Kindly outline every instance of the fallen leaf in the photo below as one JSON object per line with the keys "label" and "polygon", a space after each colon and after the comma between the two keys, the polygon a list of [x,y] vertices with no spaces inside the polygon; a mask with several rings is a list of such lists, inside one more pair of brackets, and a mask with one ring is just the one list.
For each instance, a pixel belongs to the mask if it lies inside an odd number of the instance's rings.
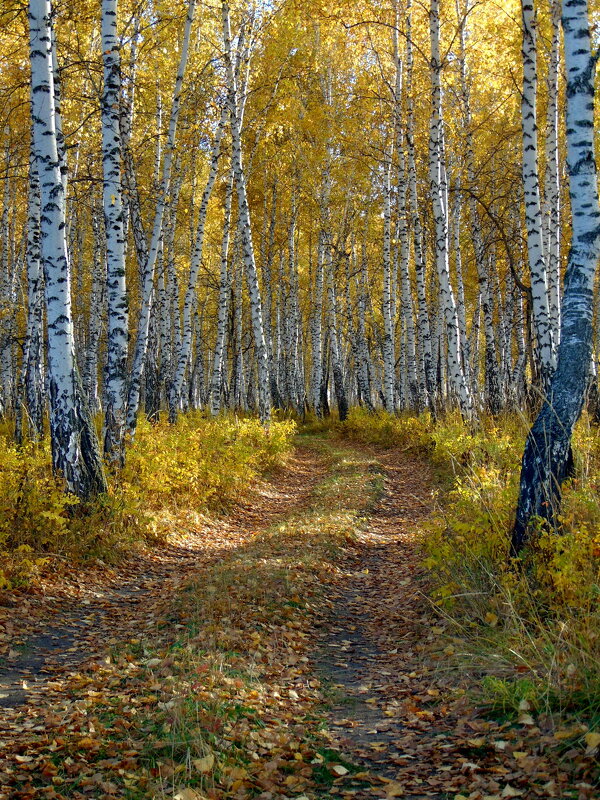
{"label": "fallen leaf", "polygon": [[201,793],[195,789],[190,787],[186,787],[180,791],[175,795],[174,800],[207,800],[206,796]]}
{"label": "fallen leaf", "polygon": [[504,788],[501,794],[501,798],[510,798],[519,797],[525,794],[525,790],[521,790],[513,787],[508,783]]}
{"label": "fallen leaf", "polygon": [[404,787],[400,783],[396,782],[391,782],[385,786],[386,797],[392,798],[396,797],[400,797],[404,796]]}
{"label": "fallen leaf", "polygon": [[214,754],[210,753],[209,754],[201,758],[193,760],[192,764],[197,772],[203,773],[207,773],[213,768],[215,761]]}
{"label": "fallen leaf", "polygon": [[585,741],[587,746],[586,753],[588,754],[592,754],[597,751],[600,746],[600,732],[590,732],[585,735]]}
{"label": "fallen leaf", "polygon": [[340,776],[344,776],[344,775],[348,774],[348,769],[342,766],[342,765],[337,764],[332,766],[332,771],[336,774]]}

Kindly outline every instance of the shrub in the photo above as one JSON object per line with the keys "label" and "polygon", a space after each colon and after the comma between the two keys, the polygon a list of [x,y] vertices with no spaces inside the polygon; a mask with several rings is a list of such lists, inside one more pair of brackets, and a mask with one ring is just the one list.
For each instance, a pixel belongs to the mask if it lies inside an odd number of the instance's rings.
{"label": "shrub", "polygon": [[[436,444],[432,459],[453,479],[439,510],[428,520],[425,564],[432,572],[433,598],[482,652],[489,651],[495,671],[503,665],[530,673],[525,680],[534,680],[538,691],[554,709],[586,712],[600,707],[597,680],[590,679],[600,656],[600,615],[598,609],[600,574],[600,500],[599,496],[600,434],[583,418],[577,427],[573,442],[578,470],[577,478],[565,484],[561,517],[562,535],[540,530],[532,538],[524,563],[518,566],[508,558],[509,536],[517,500],[521,455],[527,427],[514,419],[484,420],[477,431],[464,431],[452,421],[441,421],[431,434]],[[510,693],[513,679],[485,682],[487,701],[495,685]]]}
{"label": "shrub", "polygon": [[141,419],[135,439],[128,450],[126,466],[121,472],[110,476],[109,493],[86,504],[65,492],[62,480],[52,474],[49,442],[31,443],[18,449],[5,434],[0,439],[0,588],[25,583],[34,576],[48,554],[76,559],[99,555],[105,560],[114,560],[135,541],[167,534],[174,523],[174,512],[181,510],[197,513],[222,510],[248,488],[257,474],[277,466],[290,448],[295,426],[292,422],[273,422],[267,430],[258,420],[229,417],[208,420],[195,412],[182,416],[178,425],[172,426],[162,422],[155,426]]}

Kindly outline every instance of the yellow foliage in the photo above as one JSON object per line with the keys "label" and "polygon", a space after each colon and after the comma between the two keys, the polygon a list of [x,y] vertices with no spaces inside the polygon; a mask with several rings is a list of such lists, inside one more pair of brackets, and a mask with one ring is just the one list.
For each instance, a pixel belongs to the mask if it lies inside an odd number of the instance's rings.
{"label": "yellow foliage", "polygon": [[7,436],[0,436],[0,589],[28,582],[44,563],[43,554],[63,555],[72,559],[97,555],[109,560],[134,541],[168,531],[168,520],[161,521],[161,516],[182,507],[198,512],[222,509],[247,489],[256,475],[277,465],[289,450],[296,425],[288,421],[272,423],[267,430],[258,420],[229,417],[207,420],[197,413],[182,416],[177,426],[140,422],[135,440],[128,451],[128,461],[122,472],[112,476],[108,494],[87,505],[65,492],[62,480],[52,474],[49,442],[16,447]]}
{"label": "yellow foliage", "polygon": [[406,414],[396,416],[383,412],[371,413],[363,408],[356,407],[350,410],[347,420],[340,424],[340,433],[350,440],[387,446],[398,446],[413,449],[429,449],[433,442],[431,434],[432,424],[430,415],[426,413],[416,417]]}

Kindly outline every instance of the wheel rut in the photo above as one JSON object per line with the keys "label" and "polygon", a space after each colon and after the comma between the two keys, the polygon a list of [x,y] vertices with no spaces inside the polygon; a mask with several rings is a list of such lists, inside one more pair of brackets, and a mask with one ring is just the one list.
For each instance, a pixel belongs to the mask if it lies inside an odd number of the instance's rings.
{"label": "wheel rut", "polygon": [[356,545],[347,555],[343,565],[343,577],[338,583],[333,599],[333,605],[324,624],[315,661],[328,701],[327,720],[334,746],[362,770],[357,777],[366,779],[362,788],[360,779],[350,791],[355,798],[408,796],[438,800],[448,795],[437,788],[438,776],[433,773],[431,760],[423,770],[423,757],[444,745],[447,731],[446,724],[423,725],[412,709],[416,697],[433,700],[436,693],[431,675],[418,654],[419,641],[432,621],[422,587],[425,578],[420,567],[419,525],[430,513],[432,502],[430,469],[423,461],[400,451],[377,452],[377,458],[384,477],[383,492],[367,517]]}

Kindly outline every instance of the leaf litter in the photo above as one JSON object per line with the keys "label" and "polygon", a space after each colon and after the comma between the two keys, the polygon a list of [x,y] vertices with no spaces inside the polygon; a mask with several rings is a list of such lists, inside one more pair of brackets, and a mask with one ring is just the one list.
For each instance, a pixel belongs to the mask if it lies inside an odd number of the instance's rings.
{"label": "leaf litter", "polygon": [[0,724],[0,799],[39,798],[178,798],[182,800],[259,797],[263,800],[398,797],[483,800],[511,797],[593,798],[598,735],[578,728],[561,740],[526,708],[521,712],[532,719],[509,722],[483,718],[456,677],[443,668],[449,646],[444,625],[426,599],[427,576],[421,565],[419,522],[429,513],[432,486],[427,464],[400,451],[377,451],[303,436],[308,444],[227,518],[207,519],[196,530],[178,533],[165,548],[138,554],[129,563],[45,579],[34,594],[12,594],[0,610],[0,681],[4,706]]}

